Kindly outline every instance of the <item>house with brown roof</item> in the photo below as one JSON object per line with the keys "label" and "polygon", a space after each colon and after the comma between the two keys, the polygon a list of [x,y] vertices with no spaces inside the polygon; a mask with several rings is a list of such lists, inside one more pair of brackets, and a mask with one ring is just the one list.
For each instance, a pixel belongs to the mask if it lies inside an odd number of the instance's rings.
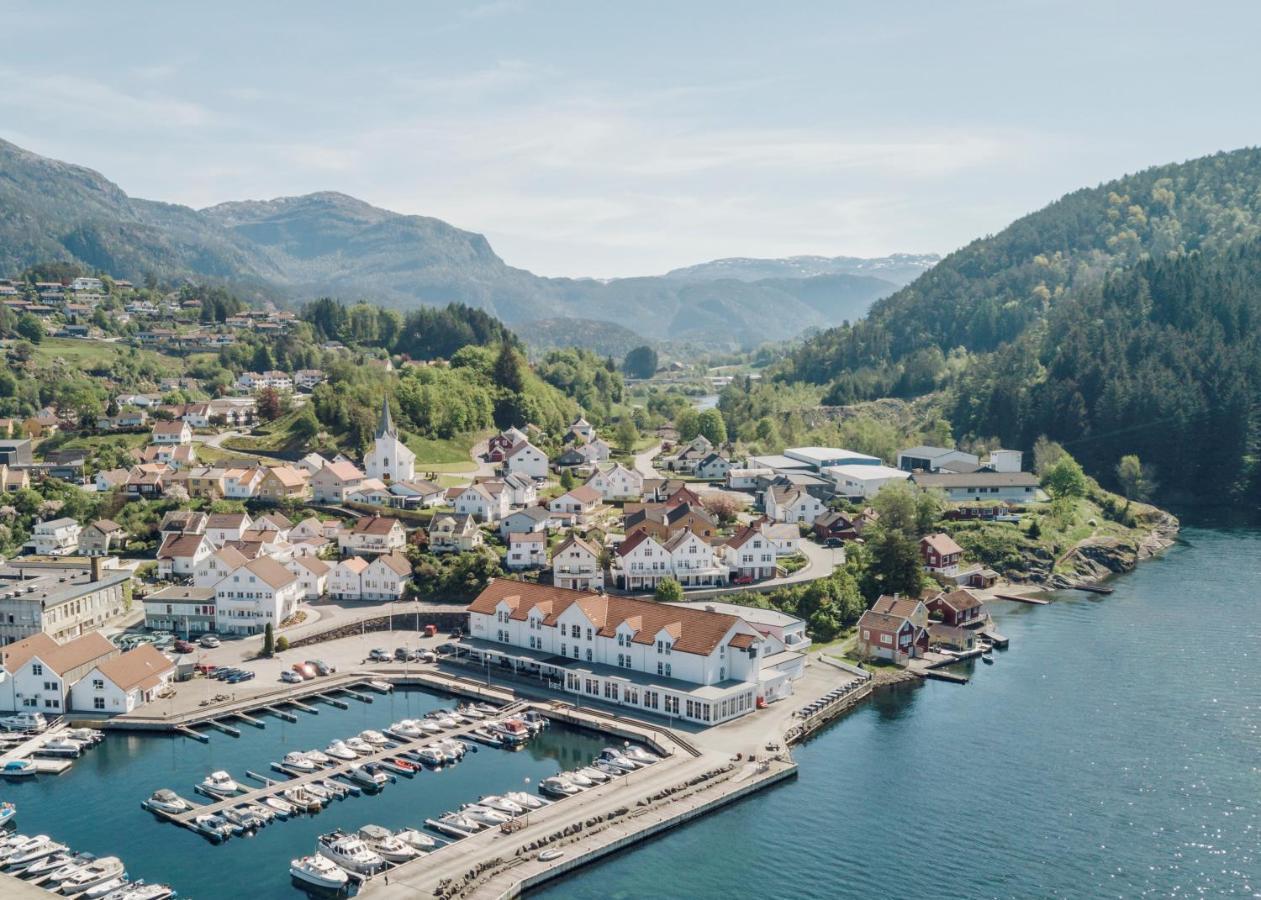
{"label": "house with brown roof", "polygon": [[152,429],[152,443],[157,444],[189,444],[192,440],[192,430],[186,421],[180,420],[170,421],[159,420],[154,422]]}
{"label": "house with brown roof", "polygon": [[553,583],[558,587],[577,590],[602,592],[604,587],[604,571],[601,562],[601,551],[597,546],[572,533],[556,547],[552,554],[552,567]]}
{"label": "house with brown roof", "polygon": [[367,476],[351,462],[345,460],[329,462],[310,477],[310,484],[313,498],[316,503],[342,503],[348,493],[358,487]]}
{"label": "house with brown roof", "polygon": [[428,533],[428,548],[431,553],[469,552],[481,546],[484,540],[481,531],[473,517],[469,515],[459,516],[439,515],[431,523]]}
{"label": "house with brown roof", "polygon": [[156,555],[159,576],[163,578],[182,577],[193,577],[199,564],[214,552],[214,545],[204,534],[171,533],[165,537]]}
{"label": "house with brown roof", "polygon": [[873,609],[865,611],[856,626],[856,652],[860,657],[888,661],[898,665],[904,665],[912,659],[923,655],[929,647],[929,637],[926,625],[917,625],[911,618],[897,613],[907,611],[910,601],[887,598],[894,601],[894,605],[885,604],[886,612],[878,612]]}
{"label": "house with brown roof", "polygon": [[507,537],[507,550],[504,561],[505,568],[512,571],[542,568],[547,564],[547,532],[536,532],[510,533]]}
{"label": "house with brown roof", "polygon": [[921,537],[919,548],[924,569],[931,574],[944,576],[950,578],[958,573],[963,550],[949,534],[939,532]]}
{"label": "house with brown roof", "polygon": [[469,606],[470,637],[460,642],[460,653],[476,661],[508,666],[518,674],[562,687],[566,692],[649,714],[667,715],[708,726],[752,712],[760,704],[791,694],[793,678],[801,672],[801,654],[785,650],[779,642],[764,636],[738,616],[694,606],[677,606],[496,578]]}
{"label": "house with brown roof", "polygon": [[363,571],[361,578],[361,594],[359,599],[370,601],[396,601],[403,598],[412,573],[411,563],[403,553],[395,551],[376,556]]}
{"label": "house with brown roof", "polygon": [[23,712],[39,712],[50,717],[61,715],[67,711],[69,693],[74,684],[98,664],[119,655],[120,651],[99,632],[90,632],[61,644],[48,635],[41,633],[5,646],[0,653],[6,675],[0,693],[0,704],[7,710]]}
{"label": "house with brown roof", "polygon": [[581,485],[549,501],[548,506],[549,511],[554,515],[563,519],[582,524],[587,523],[600,504],[602,498],[598,491],[587,485]]}
{"label": "house with brown roof", "polygon": [[111,715],[128,714],[140,706],[157,698],[175,674],[175,664],[150,644],[146,643],[119,655],[98,663],[70,689],[69,703],[72,710]]}
{"label": "house with brown roof", "polygon": [[310,492],[309,480],[305,471],[286,464],[265,468],[255,494],[257,498],[272,502],[293,501],[305,500]]}
{"label": "house with brown roof", "polygon": [[259,556],[219,580],[215,587],[216,618],[219,632],[233,634],[255,634],[263,632],[268,623],[276,629],[293,614],[302,598],[302,585],[297,577],[278,561],[267,556]]}
{"label": "house with brown roof", "polygon": [[126,531],[118,523],[108,519],[99,519],[81,530],[78,540],[78,551],[81,556],[107,556],[117,551],[126,541]]}
{"label": "house with brown roof", "polygon": [[373,515],[359,518],[347,529],[339,535],[339,547],[343,555],[368,555],[400,551],[406,546],[406,532],[401,522],[394,518]]}
{"label": "house with brown roof", "polygon": [[313,555],[295,555],[284,564],[298,579],[302,586],[302,598],[307,601],[316,600],[323,596],[326,591],[329,574],[333,567],[328,563]]}
{"label": "house with brown roof", "polygon": [[983,601],[972,592],[966,589],[959,589],[947,592],[938,592],[926,601],[926,608],[931,616],[946,625],[972,628],[985,623],[989,618]]}
{"label": "house with brown roof", "polygon": [[331,597],[335,599],[346,599],[359,600],[362,595],[362,577],[369,564],[363,557],[352,556],[341,560],[335,565],[329,575],[328,582],[328,590]]}

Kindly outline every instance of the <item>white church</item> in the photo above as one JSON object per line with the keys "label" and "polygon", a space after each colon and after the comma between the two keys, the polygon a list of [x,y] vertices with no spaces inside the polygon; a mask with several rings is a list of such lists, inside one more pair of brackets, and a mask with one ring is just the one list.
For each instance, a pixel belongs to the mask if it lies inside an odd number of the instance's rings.
{"label": "white church", "polygon": [[387,397],[384,401],[380,420],[373,444],[365,458],[365,466],[368,477],[386,481],[408,481],[414,479],[415,475],[414,467],[415,455],[401,440],[393,423]]}

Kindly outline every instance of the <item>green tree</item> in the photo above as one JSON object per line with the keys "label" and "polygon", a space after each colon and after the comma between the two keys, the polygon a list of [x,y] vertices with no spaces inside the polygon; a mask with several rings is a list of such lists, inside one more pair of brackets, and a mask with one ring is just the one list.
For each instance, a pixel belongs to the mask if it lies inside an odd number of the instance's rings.
{"label": "green tree", "polygon": [[679,433],[680,442],[689,442],[700,434],[700,414],[696,409],[690,406],[685,406],[674,416],[674,424]]}
{"label": "green tree", "polygon": [[698,421],[699,433],[706,437],[715,447],[727,443],[727,432],[724,418],[719,410],[711,408],[700,412]]}
{"label": "green tree", "polygon": [[659,602],[681,602],[684,598],[684,593],[681,585],[675,578],[667,577],[658,582],[654,595],[655,600]]}
{"label": "green tree", "polygon": [[287,651],[290,647],[290,643],[287,637],[281,636],[276,639],[276,643],[275,648],[277,653]]}
{"label": "green tree", "polygon": [[262,651],[262,655],[269,658],[275,654],[275,636],[272,622],[268,622],[265,627]]}
{"label": "green tree", "polygon": [[617,446],[627,454],[632,454],[639,439],[639,432],[634,423],[628,416],[623,416],[618,422],[614,431],[614,440]]}
{"label": "green tree", "polygon": [[576,480],[570,468],[565,468],[560,475],[560,486],[565,491],[572,490],[576,485]]}
{"label": "green tree", "polygon": [[39,319],[31,313],[23,313],[19,318],[16,327],[17,334],[34,344],[40,343],[44,336],[44,328]]}
{"label": "green tree", "polygon": [[261,373],[276,368],[272,355],[267,346],[263,344],[258,344],[254,350],[250,365],[252,371]]}
{"label": "green tree", "polygon": [[290,434],[296,441],[305,446],[319,433],[320,427],[311,404],[307,403],[294,420],[290,428]]}
{"label": "green tree", "polygon": [[628,353],[624,359],[622,367],[625,374],[631,377],[643,379],[651,378],[658,368],[658,354],[652,347],[645,345],[634,348]]}
{"label": "green tree", "polygon": [[1136,454],[1127,454],[1121,458],[1116,468],[1116,474],[1117,480],[1128,503],[1134,501],[1143,501],[1149,498],[1155,489],[1155,483],[1154,474],[1150,467],[1142,463]]}
{"label": "green tree", "polygon": [[1085,475],[1081,466],[1071,455],[1064,453],[1057,461],[1048,468],[1041,480],[1042,485],[1052,497],[1056,499],[1081,497],[1085,495],[1087,487]]}

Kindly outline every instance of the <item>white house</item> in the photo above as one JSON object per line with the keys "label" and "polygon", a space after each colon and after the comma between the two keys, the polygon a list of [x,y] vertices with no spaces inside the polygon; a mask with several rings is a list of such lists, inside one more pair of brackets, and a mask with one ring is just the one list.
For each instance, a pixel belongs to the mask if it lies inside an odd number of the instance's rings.
{"label": "white house", "polygon": [[726,457],[714,451],[696,464],[695,473],[698,477],[713,481],[724,480],[732,467],[731,461]]}
{"label": "white house", "polygon": [[233,546],[225,546],[207,555],[194,565],[193,585],[197,587],[213,587],[224,577],[242,566],[250,560]]}
{"label": "white house", "polygon": [[43,631],[0,648],[0,659],[3,663],[5,677],[0,686],[0,706],[7,710],[32,713],[39,712],[49,717],[60,716],[67,710],[70,690],[77,681],[99,663],[119,654],[119,650],[100,633],[93,631],[61,644]]}
{"label": "white house", "polygon": [[113,715],[126,714],[155,699],[175,674],[175,664],[150,644],[145,643],[120,655],[98,663],[70,688],[69,706],[74,710]]}
{"label": "white house", "polygon": [[825,468],[823,475],[835,482],[837,493],[852,499],[870,499],[887,483],[907,480],[910,476],[910,472],[902,469],[881,465],[844,465]]}
{"label": "white house", "polygon": [[264,473],[263,468],[255,466],[246,468],[229,468],[224,471],[224,496],[229,499],[250,499],[254,497],[262,480]]}
{"label": "white house", "polygon": [[182,445],[192,443],[192,431],[187,422],[180,420],[172,421],[156,421],[152,428],[152,443],[161,445],[166,444]]}
{"label": "white house", "polygon": [[510,533],[507,541],[508,545],[504,563],[505,568],[515,571],[534,568],[543,568],[547,563],[547,536],[545,532]]}
{"label": "white house", "polygon": [[613,575],[619,586],[627,590],[654,590],[660,581],[672,575],[672,565],[669,552],[652,536],[642,531],[630,535],[615,548],[613,555]]}
{"label": "white house", "polygon": [[233,513],[213,513],[208,516],[205,528],[206,535],[216,546],[223,546],[226,542],[241,540],[244,533],[252,527],[252,520],[246,512],[235,512]]}
{"label": "white house", "polygon": [[328,579],[328,593],[335,599],[360,599],[362,595],[362,577],[369,564],[363,557],[349,557],[340,561],[333,568]]}
{"label": "white house", "polygon": [[431,524],[428,534],[428,548],[433,553],[460,552],[469,552],[483,545],[483,536],[480,529],[471,515],[456,517],[443,515],[436,518]]}
{"label": "white house", "polygon": [[475,661],[506,665],[521,675],[558,685],[567,692],[650,713],[672,716],[707,726],[735,718],[792,693],[792,682],[803,674],[803,655],[786,650],[778,640],[761,634],[741,618],[695,606],[686,607],[496,579],[469,605],[470,639],[460,649]]}
{"label": "white house", "polygon": [[298,578],[279,562],[266,556],[260,556],[221,579],[215,586],[216,619],[220,633],[237,634],[254,634],[263,632],[268,623],[277,628],[294,613],[302,597],[303,588]]}
{"label": "white house", "polygon": [[471,484],[455,497],[454,508],[457,515],[469,515],[481,522],[492,523],[500,521],[509,511],[509,494],[505,491],[503,482],[495,481],[485,481]]}
{"label": "white house", "polygon": [[411,564],[401,552],[395,552],[379,555],[365,568],[361,576],[361,595],[359,599],[375,601],[396,601],[402,598],[412,571]]}
{"label": "white house", "polygon": [[553,583],[558,587],[586,591],[604,591],[604,572],[600,562],[601,552],[596,546],[575,535],[571,535],[555,548],[552,557]]}
{"label": "white house", "polygon": [[314,503],[340,503],[344,501],[348,492],[357,487],[366,477],[351,461],[342,460],[328,463],[311,476],[310,482],[312,489]]}
{"label": "white house", "polygon": [[520,441],[506,452],[505,457],[507,472],[523,474],[529,477],[540,479],[545,478],[548,473],[548,459],[546,454],[528,441]]}
{"label": "white house", "polygon": [[965,474],[944,472],[934,473],[916,472],[910,479],[921,489],[942,491],[951,502],[986,501],[1031,502],[1038,498],[1039,479],[1034,473],[1018,472],[979,471]]}
{"label": "white house", "polygon": [[777,557],[790,556],[799,553],[801,548],[801,537],[799,525],[793,523],[777,523],[762,526],[761,531],[772,543]]}
{"label": "white house", "polygon": [[571,519],[585,524],[600,504],[601,497],[598,491],[587,485],[581,485],[549,501],[548,508],[555,516]]}
{"label": "white house", "polygon": [[767,487],[763,494],[763,509],[769,519],[780,522],[802,522],[811,523],[826,510],[825,504],[806,490],[790,484],[775,483]]}
{"label": "white house", "polygon": [[160,577],[193,577],[199,564],[214,552],[214,546],[204,534],[167,534],[156,555],[158,573]]}
{"label": "white house", "polygon": [[530,506],[536,503],[538,499],[538,488],[532,477],[519,473],[508,473],[502,480],[504,490],[508,496],[508,504],[510,508],[517,508]]}
{"label": "white house", "polygon": [[82,529],[75,519],[67,517],[55,519],[36,523],[32,530],[32,543],[35,554],[53,556],[77,553]]}
{"label": "white house", "polygon": [[445,500],[445,492],[443,488],[431,482],[419,479],[413,479],[405,481],[392,481],[389,486],[390,493],[395,497],[394,506],[404,508],[430,508],[442,505]]}
{"label": "white house", "polygon": [[729,539],[721,548],[727,564],[736,580],[758,580],[775,576],[776,570],[776,549],[774,541],[766,535],[761,525],[750,525],[743,528]]}
{"label": "white house", "polygon": [[534,506],[525,509],[512,512],[500,522],[499,532],[501,537],[505,539],[511,534],[546,533],[552,518],[551,512],[543,507]]}
{"label": "white house", "polygon": [[383,401],[381,416],[373,443],[364,461],[368,476],[383,481],[406,481],[415,478],[415,455],[400,438],[391,416],[388,398]]}
{"label": "white house", "polygon": [[350,528],[339,534],[339,547],[343,555],[358,555],[388,553],[398,550],[402,550],[406,543],[406,531],[397,519],[375,516],[358,518]]}
{"label": "white house", "polygon": [[614,463],[611,467],[597,469],[584,484],[598,492],[603,500],[637,501],[642,497],[644,477],[641,473],[626,468],[619,463]]}
{"label": "white house", "polygon": [[729,567],[720,559],[714,547],[690,529],[682,529],[669,538],[661,547],[670,555],[670,574],[684,587],[721,585],[727,582],[729,577]]}
{"label": "white house", "polygon": [[312,601],[320,598],[325,594],[331,565],[313,555],[302,555],[294,554],[285,564],[286,568],[297,578],[301,586],[301,596],[303,600]]}

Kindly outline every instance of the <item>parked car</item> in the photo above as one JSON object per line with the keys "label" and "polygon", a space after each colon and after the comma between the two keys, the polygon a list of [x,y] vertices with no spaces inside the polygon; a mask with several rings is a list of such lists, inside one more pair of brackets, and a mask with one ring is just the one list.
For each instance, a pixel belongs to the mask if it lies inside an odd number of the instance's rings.
{"label": "parked car", "polygon": [[316,669],[308,663],[295,663],[291,669],[300,675],[303,680],[310,680],[316,678]]}
{"label": "parked car", "polygon": [[219,647],[221,643],[218,637],[212,634],[206,634],[201,637],[199,642],[202,648],[213,649]]}
{"label": "parked car", "polygon": [[255,673],[247,670],[245,671],[241,671],[233,675],[226,679],[226,682],[230,684],[235,684],[250,680],[255,677]]}
{"label": "parked car", "polygon": [[457,645],[450,643],[444,643],[435,648],[437,654],[444,655],[454,654],[457,650]]}
{"label": "parked car", "polygon": [[407,661],[409,657],[409,652],[407,648],[403,647],[397,647],[394,652],[393,659],[396,661]]}
{"label": "parked car", "polygon": [[744,585],[752,584],[754,579],[753,579],[752,575],[745,575],[736,576],[732,581],[733,584]]}
{"label": "parked car", "polygon": [[308,664],[314,666],[318,674],[322,676],[330,675],[336,672],[336,667],[327,663],[322,660],[315,660],[313,661],[308,661]]}
{"label": "parked car", "polygon": [[418,660],[423,662],[430,663],[436,661],[436,655],[431,651],[425,650],[423,651],[419,651],[417,655]]}
{"label": "parked car", "polygon": [[387,650],[383,648],[374,648],[370,651],[369,658],[370,660],[376,662],[383,662],[390,661],[391,657]]}
{"label": "parked car", "polygon": [[286,670],[281,673],[280,678],[281,681],[287,683],[301,683],[303,680],[302,676],[295,671],[291,670]]}
{"label": "parked car", "polygon": [[836,537],[830,537],[825,542],[825,547],[830,548],[841,548],[844,544],[843,539]]}
{"label": "parked car", "polygon": [[194,652],[196,648],[192,643],[184,640],[176,640],[173,648],[176,653],[184,654]]}

